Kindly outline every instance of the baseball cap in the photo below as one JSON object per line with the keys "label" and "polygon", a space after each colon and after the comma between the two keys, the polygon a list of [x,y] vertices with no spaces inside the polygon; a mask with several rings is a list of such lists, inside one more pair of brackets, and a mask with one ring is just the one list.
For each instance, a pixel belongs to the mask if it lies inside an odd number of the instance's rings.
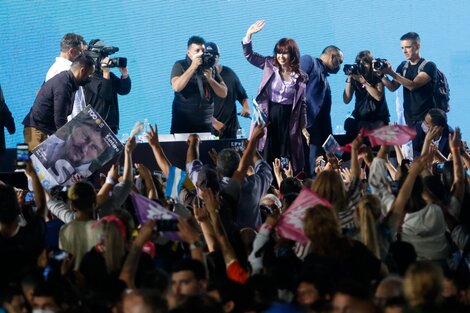
{"label": "baseball cap", "polygon": [[213,42],[206,42],[205,45],[205,51],[210,52],[211,52],[216,55],[219,55],[219,49],[217,45]]}

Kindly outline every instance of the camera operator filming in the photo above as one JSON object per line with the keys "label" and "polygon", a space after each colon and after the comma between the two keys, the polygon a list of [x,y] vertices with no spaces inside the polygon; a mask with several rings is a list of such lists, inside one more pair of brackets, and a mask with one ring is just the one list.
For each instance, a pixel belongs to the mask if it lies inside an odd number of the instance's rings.
{"label": "camera operator filming", "polygon": [[349,104],[355,93],[355,106],[352,114],[353,118],[348,118],[345,122],[345,129],[347,133],[351,138],[355,137],[361,128],[369,129],[374,129],[389,123],[389,112],[384,94],[384,87],[374,69],[379,70],[387,65],[386,60],[380,59],[373,59],[372,54],[367,49],[358,53],[355,60],[355,64],[345,64],[343,70],[347,76],[345,88],[343,94],[343,100],[345,104]]}
{"label": "camera operator filming", "polygon": [[[95,109],[106,122],[112,131],[117,134],[119,127],[119,114],[118,99],[117,95],[127,95],[131,89],[131,81],[128,73],[127,64],[127,59],[122,57],[112,58],[108,56],[119,51],[119,48],[108,45],[98,39],[94,39],[89,42],[88,50],[84,52],[95,60],[95,71],[89,84],[84,89],[86,103],[92,105]],[[113,67],[117,67],[121,73],[120,79],[109,70]]]}
{"label": "camera operator filming", "polygon": [[171,84],[174,91],[174,98],[172,106],[172,112],[171,133],[184,133],[207,132],[211,132],[211,124],[214,108],[214,94],[221,98],[227,97],[227,88],[220,75],[214,70],[215,60],[215,55],[209,52],[205,52],[205,42],[203,38],[197,36],[193,36],[188,40],[187,47],[186,58],[175,63],[172,69],[171,78]]}

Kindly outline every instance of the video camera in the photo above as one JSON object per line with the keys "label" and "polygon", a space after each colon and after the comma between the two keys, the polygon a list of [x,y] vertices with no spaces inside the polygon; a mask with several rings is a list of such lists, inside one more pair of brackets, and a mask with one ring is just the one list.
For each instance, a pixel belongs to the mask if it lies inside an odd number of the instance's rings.
{"label": "video camera", "polygon": [[[88,46],[88,50],[85,51],[85,54],[91,57],[95,62],[95,66],[97,71],[99,71],[103,65],[101,63],[102,60],[110,55],[115,53],[119,51],[119,47],[110,46],[105,43],[99,39],[94,39],[90,41]],[[117,67],[122,68],[127,67],[127,58],[123,57],[118,57],[114,58],[110,58],[107,67]]]}

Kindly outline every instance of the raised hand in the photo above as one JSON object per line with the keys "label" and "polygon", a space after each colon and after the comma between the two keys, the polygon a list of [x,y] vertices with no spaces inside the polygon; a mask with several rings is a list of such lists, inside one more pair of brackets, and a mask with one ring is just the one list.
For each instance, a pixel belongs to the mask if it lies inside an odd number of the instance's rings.
{"label": "raised hand", "polygon": [[461,135],[460,128],[458,127],[456,127],[453,134],[449,134],[449,144],[451,149],[454,147],[458,147],[460,150],[460,148],[462,145],[461,139]]}
{"label": "raised hand", "polygon": [[191,145],[192,144],[198,144],[201,140],[198,134],[192,134],[190,135],[189,135],[187,139],[187,143]]}
{"label": "raised hand", "polygon": [[143,180],[152,179],[152,175],[150,171],[144,164],[136,163],[135,166],[138,171],[139,171],[139,175]]}
{"label": "raised hand", "polygon": [[246,36],[249,39],[251,39],[252,34],[256,33],[263,29],[265,25],[265,21],[263,20],[259,20],[257,21],[249,27],[247,31]]}
{"label": "raised hand", "polygon": [[152,125],[149,125],[149,129],[150,129],[147,133],[148,142],[151,147],[158,147],[160,143],[159,144],[158,132],[157,123],[156,125],[155,123],[153,128]]}
{"label": "raised hand", "polygon": [[256,140],[261,139],[264,135],[264,129],[267,127],[268,123],[264,124],[266,125],[262,125],[258,124],[254,127],[252,132],[251,135],[251,140]]}
{"label": "raised hand", "polygon": [[134,135],[133,137],[129,138],[126,143],[125,146],[125,151],[129,153],[130,153],[135,149],[137,145],[136,140]]}

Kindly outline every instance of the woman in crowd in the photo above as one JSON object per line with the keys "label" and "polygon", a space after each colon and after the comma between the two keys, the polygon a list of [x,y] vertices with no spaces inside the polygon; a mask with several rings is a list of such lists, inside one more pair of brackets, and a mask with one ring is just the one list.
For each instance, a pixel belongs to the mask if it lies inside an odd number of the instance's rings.
{"label": "woman in crowd", "polygon": [[352,125],[351,134],[353,137],[361,128],[370,129],[374,129],[389,123],[389,112],[384,94],[384,88],[379,77],[376,76],[373,70],[373,59],[372,54],[367,49],[358,53],[355,60],[356,70],[349,72],[345,71],[348,75],[343,95],[343,100],[345,104],[349,104],[354,94],[355,96],[355,106],[352,115],[354,119],[350,125]]}
{"label": "woman in crowd", "polygon": [[264,154],[265,159],[271,164],[275,158],[288,158],[291,162],[294,173],[301,171],[305,164],[302,137],[302,133],[309,142],[309,134],[306,128],[307,124],[306,113],[305,91],[307,77],[305,73],[300,70],[299,63],[300,56],[298,46],[292,38],[282,38],[275,45],[272,57],[265,57],[253,51],[252,44],[252,35],[263,29],[265,25],[264,20],[259,20],[248,28],[246,35],[243,40],[243,47],[244,55],[251,64],[263,70],[263,75],[256,99],[260,109],[267,117],[268,124],[265,139],[260,141],[259,148]]}

